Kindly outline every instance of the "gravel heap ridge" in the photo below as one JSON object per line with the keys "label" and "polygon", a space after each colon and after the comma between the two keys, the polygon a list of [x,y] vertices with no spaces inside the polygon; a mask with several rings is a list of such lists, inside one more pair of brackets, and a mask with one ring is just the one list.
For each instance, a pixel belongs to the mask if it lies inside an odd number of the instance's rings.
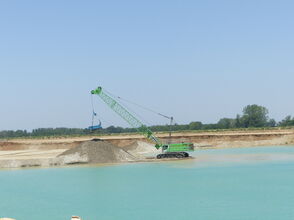
{"label": "gravel heap ridge", "polygon": [[83,143],[76,147],[68,150],[59,155],[58,157],[63,160],[62,164],[88,163],[90,164],[101,163],[116,163],[132,161],[136,161],[136,157],[120,148],[113,145],[109,142],[97,139],[93,139],[92,141],[88,141]]}

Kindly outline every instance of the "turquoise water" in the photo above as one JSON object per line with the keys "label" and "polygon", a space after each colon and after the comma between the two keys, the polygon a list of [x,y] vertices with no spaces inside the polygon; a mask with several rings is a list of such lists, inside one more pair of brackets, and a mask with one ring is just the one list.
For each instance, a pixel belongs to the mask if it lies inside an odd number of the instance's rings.
{"label": "turquoise water", "polygon": [[178,220],[182,219],[189,220],[278,220],[294,219],[294,146],[292,147],[267,147],[197,151],[194,155],[197,159],[191,160],[162,163],[147,163],[97,167],[81,167],[15,170],[0,170],[0,216],[14,217],[18,220],[67,220],[72,215],[82,216],[84,220],[164,220]]}

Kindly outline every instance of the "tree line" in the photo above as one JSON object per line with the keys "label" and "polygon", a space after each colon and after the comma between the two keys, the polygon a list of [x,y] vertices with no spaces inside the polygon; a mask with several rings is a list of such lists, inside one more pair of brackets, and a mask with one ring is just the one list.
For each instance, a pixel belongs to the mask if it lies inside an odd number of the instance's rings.
{"label": "tree line", "polygon": [[[255,104],[253,105],[248,105],[243,108],[242,115],[237,114],[235,118],[222,118],[216,123],[209,124],[205,124],[199,121],[194,121],[188,124],[175,124],[170,127],[169,125],[157,125],[148,127],[152,130],[156,132],[161,131],[168,131],[171,129],[172,131],[195,130],[227,129],[250,128],[280,127],[287,127],[294,126],[294,117],[289,116],[285,117],[282,121],[278,122],[268,117],[269,112],[267,108]],[[37,137],[58,136],[81,135],[88,135],[93,133],[98,134],[125,133],[137,132],[137,128],[125,128],[112,126],[108,126],[110,127],[100,129],[95,131],[91,131],[87,129],[77,128],[41,128],[35,129],[30,132],[23,130],[8,130],[0,131],[0,138],[27,137]]]}

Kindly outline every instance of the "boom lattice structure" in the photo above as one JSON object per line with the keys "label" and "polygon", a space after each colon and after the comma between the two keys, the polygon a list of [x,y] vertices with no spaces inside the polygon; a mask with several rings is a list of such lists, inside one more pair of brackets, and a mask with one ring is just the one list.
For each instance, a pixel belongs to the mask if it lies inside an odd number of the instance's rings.
{"label": "boom lattice structure", "polygon": [[157,155],[158,160],[159,159],[164,158],[182,158],[189,157],[189,154],[185,151],[194,151],[194,147],[193,143],[177,143],[163,144],[160,139],[156,137],[150,129],[135,117],[119,103],[113,98],[102,90],[102,87],[98,87],[96,90],[92,90],[90,94],[95,94],[99,96],[110,108],[120,116],[133,127],[136,128],[141,133],[149,139],[155,142],[155,146],[157,149],[161,148],[163,153]]}
{"label": "boom lattice structure", "polygon": [[156,137],[154,136],[152,131],[140,121],[136,118],[129,112],[120,104],[109,95],[104,92],[103,93],[102,87],[98,87],[96,90],[92,90],[90,94],[95,94],[99,96],[109,107],[119,115],[127,122],[133,127],[135,128],[141,133],[156,144],[155,146],[158,150],[162,145],[161,141]]}

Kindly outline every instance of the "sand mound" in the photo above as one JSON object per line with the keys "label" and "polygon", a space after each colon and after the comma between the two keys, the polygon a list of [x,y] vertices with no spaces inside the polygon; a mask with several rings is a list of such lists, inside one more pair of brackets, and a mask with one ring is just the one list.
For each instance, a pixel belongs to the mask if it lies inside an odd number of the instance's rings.
{"label": "sand mound", "polygon": [[92,164],[99,163],[117,163],[131,161],[135,161],[136,157],[127,152],[122,149],[117,147],[106,141],[101,140],[97,139],[93,139],[92,141],[87,141],[76,147],[66,151],[58,156],[61,160],[62,165],[63,164],[88,163]]}
{"label": "sand mound", "polygon": [[147,156],[153,156],[161,153],[161,150],[157,150],[154,146],[154,144],[150,144],[150,143],[140,141],[136,141],[136,142],[124,148],[125,149],[131,154],[139,158],[143,158]]}

